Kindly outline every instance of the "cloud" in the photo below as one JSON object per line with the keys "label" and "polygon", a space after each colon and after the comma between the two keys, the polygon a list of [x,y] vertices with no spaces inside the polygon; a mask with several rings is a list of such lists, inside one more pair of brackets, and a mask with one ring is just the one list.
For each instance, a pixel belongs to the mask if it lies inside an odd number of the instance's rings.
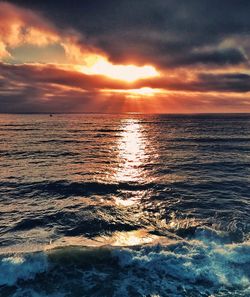
{"label": "cloud", "polygon": [[[162,93],[157,95],[156,101],[144,100],[145,110],[166,111],[176,108],[176,112],[197,110],[206,112],[218,109],[233,110],[249,110],[250,84],[249,74],[250,36],[250,2],[245,0],[238,1],[230,0],[189,0],[157,0],[153,1],[113,0],[104,1],[100,0],[71,1],[61,0],[48,1],[17,0],[0,3],[0,60],[11,63],[21,63],[14,65],[0,62],[0,111],[5,112],[38,111],[58,112],[75,111],[98,111],[102,110],[121,111],[126,104],[128,111],[135,107],[126,99],[126,90],[148,87],[159,89]],[[91,55],[101,55],[107,57],[114,63],[122,64],[131,63],[137,65],[153,65],[161,72],[161,77],[137,80],[131,84],[99,75],[87,75],[75,70],[78,68],[66,64],[84,64]],[[22,64],[23,60],[15,59],[15,54],[19,51],[19,57],[27,55],[29,51],[35,51],[37,47],[43,48],[48,54],[45,63],[51,58],[51,64],[39,64],[39,56],[44,56],[42,51],[36,55],[30,55],[37,58],[33,64]],[[66,65],[55,64],[54,57],[58,48],[63,52],[60,61]],[[136,98],[141,102],[142,98]]]}
{"label": "cloud", "polygon": [[209,89],[214,91],[233,92],[240,92],[238,93],[250,92],[250,76],[249,74],[241,73],[231,73],[215,74],[202,73],[198,75],[200,76],[199,77],[202,87],[203,85],[203,90],[207,90]]}
{"label": "cloud", "polygon": [[83,90],[87,90],[102,89],[106,88],[109,89],[116,89],[129,88],[131,84],[120,81],[110,79],[104,76],[98,75],[87,75],[80,72],[74,70],[68,65],[69,69],[63,68],[59,65],[47,64],[25,64],[15,65],[0,63],[0,73],[4,76],[6,81],[13,82],[30,85],[41,84],[56,84],[62,86],[74,88],[79,88]]}
{"label": "cloud", "polygon": [[[72,27],[83,36],[83,41],[107,53],[113,62],[122,63],[129,61],[135,61],[139,63],[151,62],[161,67],[178,67],[200,63],[206,65],[221,66],[230,64],[247,63],[249,52],[249,41],[246,45],[246,39],[249,39],[250,25],[249,13],[250,5],[248,0],[235,1],[231,0],[203,0],[199,1],[195,0],[186,1],[162,0],[151,1],[143,0],[139,1],[127,0],[109,0],[105,1],[99,0],[74,1],[73,5],[68,1],[46,1],[38,2],[21,0],[13,2],[42,11],[58,26],[65,28]],[[233,44],[233,48],[225,44],[228,39],[232,40],[237,39],[238,42]],[[204,51],[207,47],[212,49]]]}
{"label": "cloud", "polygon": [[[93,52],[108,56],[112,62],[117,63],[153,64],[160,68],[176,68],[199,65],[210,67],[222,67],[230,65],[249,65],[250,42],[246,42],[250,34],[250,22],[248,12],[250,8],[249,1],[243,0],[239,2],[223,0],[219,1],[212,0],[188,1],[159,0],[155,1],[110,0],[104,1],[96,0],[92,1],[88,0],[84,1],[76,0],[73,4],[68,1],[44,1],[16,0],[11,2],[19,5],[3,3],[0,10],[4,12],[6,19],[18,21],[21,26],[26,26],[26,37],[20,36],[12,40],[25,40],[31,43],[39,41],[44,44],[54,41],[61,42],[68,57],[75,61],[80,62],[83,54]],[[41,38],[34,38],[42,30]],[[1,55],[6,55],[6,45],[4,50]],[[8,28],[9,26],[3,23],[3,27]],[[19,28],[18,32],[23,32]]]}
{"label": "cloud", "polygon": [[222,49],[210,50],[201,51],[203,50],[198,51],[194,51],[185,55],[183,55],[174,59],[170,62],[168,62],[174,66],[180,65],[181,66],[186,66],[200,64],[213,66],[214,65],[220,66],[227,65],[237,65],[246,62],[248,62],[248,58],[246,56],[240,49],[230,48],[226,48]]}
{"label": "cloud", "polygon": [[58,42],[59,38],[55,28],[52,24],[44,20],[39,14],[34,14],[31,10],[20,8],[8,3],[2,2],[0,4],[0,20],[1,18],[0,27],[0,58],[2,57],[11,56],[7,48],[16,47],[23,44],[30,44],[39,46],[46,45],[50,43]]}
{"label": "cloud", "polygon": [[200,72],[194,73],[191,75],[185,74],[185,72],[176,72],[173,76],[168,77],[166,72],[164,77],[149,79],[151,80],[141,80],[135,83],[134,87],[138,88],[147,86],[148,87],[173,91],[197,92],[206,93],[210,92],[225,93],[225,92],[230,93],[245,93],[250,92],[250,75],[245,73],[218,73],[206,72],[208,73]]}
{"label": "cloud", "polygon": [[[201,73],[196,75],[183,77],[183,79],[177,79],[177,77],[166,77],[138,81],[133,83],[126,83],[108,78],[98,75],[87,75],[71,69],[62,68],[58,65],[25,64],[21,65],[13,65],[0,63],[0,112],[55,112],[86,111],[105,111],[122,112],[125,104],[127,111],[183,112],[192,111],[212,111],[216,109],[223,110],[223,105],[228,110],[237,110],[242,111],[243,108],[250,111],[250,90],[250,75],[242,73],[225,74]],[[150,87],[157,88],[161,90],[157,95],[145,99],[141,96],[136,96],[134,103],[126,93],[133,89],[141,88],[143,87]]]}
{"label": "cloud", "polygon": [[85,91],[96,91],[105,89],[110,90],[127,90],[148,87],[170,91],[215,92],[228,92],[243,93],[250,92],[250,75],[245,73],[211,73],[196,72],[198,73],[190,75],[187,71],[179,72],[177,71],[170,76],[166,72],[164,76],[147,79],[143,79],[133,82],[134,83],[112,79],[102,75],[88,75],[80,72],[68,65],[68,69],[56,64],[27,64],[13,65],[1,63],[0,66],[0,70],[6,82],[16,82],[20,85],[37,85],[38,89],[41,84],[51,84],[71,88],[78,88]]}
{"label": "cloud", "polygon": [[0,2],[0,59],[7,58],[11,58],[11,49],[26,45],[32,45],[42,47],[53,44],[58,44],[62,46],[65,52],[66,58],[65,56],[66,61],[78,61],[93,52],[97,52],[99,51],[83,42],[83,37],[78,32],[71,28],[61,30],[53,24],[53,22],[48,20],[41,12],[35,12],[30,9],[24,8],[5,2]]}

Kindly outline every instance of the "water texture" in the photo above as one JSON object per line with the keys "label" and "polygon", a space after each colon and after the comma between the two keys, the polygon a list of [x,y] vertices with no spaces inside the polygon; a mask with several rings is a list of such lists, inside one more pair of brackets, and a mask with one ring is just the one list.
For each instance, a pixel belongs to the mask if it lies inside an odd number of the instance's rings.
{"label": "water texture", "polygon": [[250,221],[250,114],[207,115],[144,115],[134,114],[112,115],[108,114],[34,115],[6,115],[0,115],[0,296],[28,297],[47,296],[53,297],[70,296],[125,296],[164,297],[235,296],[250,296],[250,244],[249,239]]}

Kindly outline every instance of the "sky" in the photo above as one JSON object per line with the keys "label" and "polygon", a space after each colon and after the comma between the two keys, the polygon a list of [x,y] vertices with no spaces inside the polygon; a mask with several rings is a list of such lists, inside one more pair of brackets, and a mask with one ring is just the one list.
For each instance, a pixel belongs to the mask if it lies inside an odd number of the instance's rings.
{"label": "sky", "polygon": [[15,1],[0,1],[0,113],[67,112],[112,112],[173,113],[250,112],[250,0],[244,0],[87,0],[56,0],[50,1],[19,0]]}

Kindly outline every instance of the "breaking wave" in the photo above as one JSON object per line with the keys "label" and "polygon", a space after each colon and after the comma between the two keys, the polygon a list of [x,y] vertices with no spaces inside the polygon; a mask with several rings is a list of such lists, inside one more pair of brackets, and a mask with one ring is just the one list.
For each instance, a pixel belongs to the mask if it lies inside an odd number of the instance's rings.
{"label": "breaking wave", "polygon": [[[31,253],[4,254],[1,259],[0,270],[0,277],[1,293],[6,296],[111,296],[207,296],[250,296],[250,243],[246,241],[241,243],[226,243],[225,235],[221,232],[206,228],[199,228],[194,234],[193,238],[189,240],[169,240],[165,242],[161,239],[149,244],[130,246],[116,246],[110,245],[92,246],[62,246]],[[12,295],[6,293],[10,291]]]}

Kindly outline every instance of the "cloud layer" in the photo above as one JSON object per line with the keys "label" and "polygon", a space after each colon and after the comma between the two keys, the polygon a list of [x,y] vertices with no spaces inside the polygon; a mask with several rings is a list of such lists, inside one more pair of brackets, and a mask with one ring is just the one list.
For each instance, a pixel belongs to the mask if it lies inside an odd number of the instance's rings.
{"label": "cloud layer", "polygon": [[249,49],[249,43],[242,45],[249,36],[250,28],[249,14],[250,4],[248,0],[220,0],[192,0],[188,1],[160,0],[153,1],[111,0],[104,1],[100,0],[72,1],[43,1],[39,4],[29,1],[14,1],[14,2],[42,11],[58,26],[66,28],[73,28],[82,34],[83,40],[109,54],[110,59],[117,62],[123,62],[127,60],[134,60],[144,62],[150,61],[156,63],[161,67],[164,65],[173,67],[200,63],[217,65],[243,63],[248,61]]}
{"label": "cloud layer", "polygon": [[250,105],[250,97],[245,94],[250,91],[250,75],[242,74],[218,74],[216,75],[200,74],[191,81],[178,80],[177,78],[159,78],[138,80],[132,84],[110,79],[104,76],[96,75],[88,75],[74,71],[60,68],[56,65],[27,64],[23,65],[18,65],[0,64],[0,71],[2,75],[0,78],[1,112],[75,112],[84,111],[91,112],[95,111],[116,112],[126,111],[127,106],[132,111],[130,90],[139,89],[147,87],[152,87],[161,91],[154,100],[143,99],[140,95],[132,95],[141,105],[135,104],[134,108],[138,111],[148,112],[152,111],[159,112],[195,112],[199,111],[208,112],[237,111],[242,112],[247,111]]}
{"label": "cloud layer", "polygon": [[[138,1],[126,0],[46,1],[17,0],[0,2],[0,78],[0,112],[29,112],[104,111],[129,111],[133,109],[129,93],[131,89],[150,88],[158,90],[155,100],[142,99],[138,94],[137,98],[140,108],[134,102],[135,111],[176,112],[245,112],[250,112],[250,71],[249,67],[250,45],[250,21],[249,17],[250,3],[244,0],[204,0],[176,1],[172,0]],[[138,80],[132,83],[128,83],[98,75],[89,75],[81,73],[77,67],[87,63],[92,55],[100,55],[107,58],[111,63],[142,65],[154,65],[162,75],[155,78]],[[26,64],[30,57],[35,57],[36,48],[45,51],[40,54],[41,58],[46,55],[47,64],[41,64],[46,59],[33,58]],[[61,64],[56,63],[56,56],[61,50]],[[22,50],[22,55],[18,54]]]}

